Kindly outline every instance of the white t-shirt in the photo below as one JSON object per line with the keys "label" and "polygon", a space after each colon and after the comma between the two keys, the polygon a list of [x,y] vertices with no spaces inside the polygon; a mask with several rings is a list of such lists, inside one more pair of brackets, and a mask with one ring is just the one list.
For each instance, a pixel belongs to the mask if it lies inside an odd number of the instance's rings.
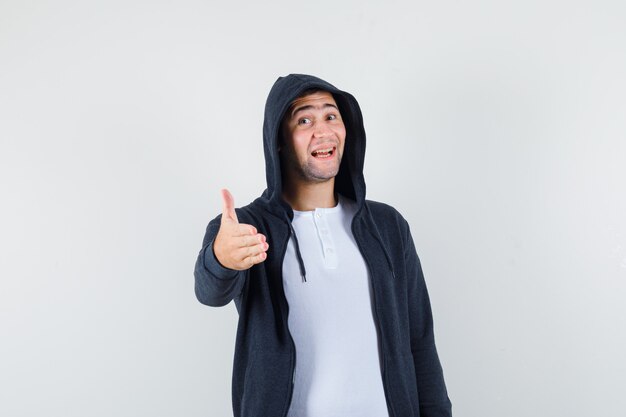
{"label": "white t-shirt", "polygon": [[351,231],[351,223],[357,208],[352,201],[339,197],[338,206],[331,208],[322,208],[304,212],[294,211],[293,224],[306,270],[306,283],[302,280],[292,237],[289,242],[283,264],[283,283],[289,307],[288,325],[296,347],[296,363],[294,379],[294,391],[288,417],[379,417],[388,415],[381,374],[378,338],[372,310],[371,293],[368,270]]}

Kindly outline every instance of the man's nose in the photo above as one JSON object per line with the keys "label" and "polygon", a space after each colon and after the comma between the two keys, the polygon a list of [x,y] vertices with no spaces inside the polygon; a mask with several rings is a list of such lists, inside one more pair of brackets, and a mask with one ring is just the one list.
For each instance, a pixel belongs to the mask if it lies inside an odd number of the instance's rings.
{"label": "man's nose", "polygon": [[314,131],[314,136],[320,138],[327,137],[331,135],[332,135],[332,130],[326,123],[322,122],[320,123],[316,123]]}

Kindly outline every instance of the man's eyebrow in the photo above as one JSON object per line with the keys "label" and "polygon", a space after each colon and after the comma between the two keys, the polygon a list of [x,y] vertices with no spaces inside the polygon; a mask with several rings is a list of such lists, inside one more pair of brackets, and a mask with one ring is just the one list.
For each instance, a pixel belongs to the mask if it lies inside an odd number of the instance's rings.
{"label": "man's eyebrow", "polygon": [[[296,107],[291,113],[291,117],[293,118],[298,112],[313,109],[317,107],[318,106],[310,105],[303,105],[305,106]],[[337,110],[338,112],[338,110],[337,106],[331,103],[326,103],[320,108],[333,108]]]}

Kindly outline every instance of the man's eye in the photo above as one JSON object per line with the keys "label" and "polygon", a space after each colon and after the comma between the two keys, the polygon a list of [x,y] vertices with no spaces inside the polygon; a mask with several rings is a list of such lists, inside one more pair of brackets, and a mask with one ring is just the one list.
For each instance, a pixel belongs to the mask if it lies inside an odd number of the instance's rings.
{"label": "man's eye", "polygon": [[301,118],[303,119],[299,119],[298,122],[299,125],[308,124],[311,122],[310,119],[306,118]]}
{"label": "man's eye", "polygon": [[329,114],[331,115],[328,115],[328,120],[333,120],[337,119],[337,116],[333,114]]}

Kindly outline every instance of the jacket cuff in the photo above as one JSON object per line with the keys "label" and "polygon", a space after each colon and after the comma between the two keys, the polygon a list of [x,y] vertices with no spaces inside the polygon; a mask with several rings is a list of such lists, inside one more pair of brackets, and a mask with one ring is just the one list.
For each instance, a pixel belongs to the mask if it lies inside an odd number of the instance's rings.
{"label": "jacket cuff", "polygon": [[224,267],[220,264],[215,255],[213,251],[212,241],[210,244],[205,247],[203,258],[203,263],[206,270],[219,279],[225,280],[234,279],[239,271]]}

